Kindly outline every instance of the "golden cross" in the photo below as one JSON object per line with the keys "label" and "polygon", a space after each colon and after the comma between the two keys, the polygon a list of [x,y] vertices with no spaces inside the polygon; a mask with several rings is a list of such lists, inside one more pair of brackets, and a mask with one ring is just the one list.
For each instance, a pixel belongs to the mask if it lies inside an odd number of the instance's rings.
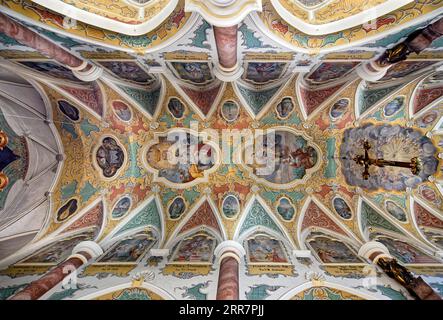
{"label": "golden cross", "polygon": [[417,175],[420,171],[421,167],[419,159],[416,157],[412,158],[410,162],[405,162],[388,160],[380,159],[373,159],[369,157],[369,150],[372,148],[368,141],[365,141],[363,145],[365,151],[365,155],[356,155],[353,159],[356,163],[364,167],[364,171],[362,174],[363,180],[368,180],[370,176],[369,171],[370,166],[373,165],[380,167],[390,166],[406,168],[409,168],[414,175]]}

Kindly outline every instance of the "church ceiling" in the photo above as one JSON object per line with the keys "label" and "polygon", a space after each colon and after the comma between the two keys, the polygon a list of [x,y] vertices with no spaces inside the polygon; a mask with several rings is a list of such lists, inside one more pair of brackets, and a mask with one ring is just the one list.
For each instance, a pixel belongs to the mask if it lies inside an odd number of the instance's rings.
{"label": "church ceiling", "polygon": [[[272,285],[272,277],[294,277],[301,274],[291,268],[294,250],[311,250],[313,260],[330,267],[326,274],[340,273],[331,264],[365,265],[357,253],[361,245],[374,239],[382,243],[404,264],[434,265],[442,262],[436,253],[443,251],[443,104],[442,41],[437,39],[427,50],[393,66],[380,80],[370,82],[360,78],[357,69],[415,30],[425,26],[441,14],[442,1],[407,1],[263,0],[262,11],[249,13],[239,24],[237,55],[244,74],[234,81],[222,81],[217,74],[217,45],[209,17],[185,8],[202,8],[201,1],[167,0],[135,1],[85,1],[61,1],[55,8],[50,1],[1,0],[0,10],[16,22],[104,71],[95,81],[81,81],[73,70],[0,32],[0,68],[29,82],[42,97],[58,149],[47,197],[46,217],[32,239],[13,257],[19,266],[36,266],[34,275],[64,260],[79,241],[94,240],[104,248],[105,254],[85,270],[84,277],[106,277],[106,271],[119,277],[131,275],[139,262],[153,267],[159,262],[146,254],[152,249],[169,249],[162,277],[208,276],[209,282],[192,283],[162,291],[152,287],[123,287],[94,296],[92,287],[84,287],[83,299],[162,299],[176,297],[206,298],[206,290],[213,287],[213,252],[219,243],[234,239],[246,249],[247,276],[258,277],[268,273],[262,266],[278,266],[261,285],[251,282],[245,298],[285,297],[289,299],[366,299],[372,295],[326,284],[292,290],[282,284]],[[1,171],[9,177],[9,185],[0,192],[0,216],[8,210],[17,181],[26,179],[30,169],[41,172],[29,163],[38,151],[27,146],[29,134],[13,126],[5,105],[21,99],[18,93],[8,96],[0,89],[1,106],[0,125],[9,138],[8,146],[1,151]],[[369,143],[368,157],[405,162],[419,161],[419,173],[394,166],[371,166],[364,177],[365,169],[354,158],[365,154],[364,142]],[[278,162],[269,164],[265,157],[247,143],[254,136],[274,148]],[[168,161],[176,141],[185,155],[198,154],[198,163]],[[25,232],[8,233],[0,218],[0,243],[16,236],[21,247]],[[120,257],[115,252],[136,244],[139,250],[129,257]],[[362,15],[373,11],[378,8],[374,21],[356,22]],[[381,287],[378,296],[409,295]],[[260,253],[258,248],[267,246],[273,248],[274,258]],[[30,272],[11,268],[8,274],[29,276]],[[70,7],[77,14],[77,21],[64,16]],[[0,73],[0,84],[16,83]],[[332,257],[325,252],[332,246],[338,255]],[[256,156],[256,162],[247,162],[246,153]],[[14,216],[7,223],[16,222],[22,217]],[[263,136],[271,129],[274,139]],[[199,267],[185,269],[195,261]],[[96,16],[97,23],[87,24]],[[240,146],[234,144],[239,136]]]}

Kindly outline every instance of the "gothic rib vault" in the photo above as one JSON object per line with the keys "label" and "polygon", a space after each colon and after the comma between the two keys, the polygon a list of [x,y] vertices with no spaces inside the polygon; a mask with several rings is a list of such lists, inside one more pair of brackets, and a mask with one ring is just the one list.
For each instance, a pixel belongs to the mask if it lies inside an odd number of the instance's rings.
{"label": "gothic rib vault", "polygon": [[[271,0],[256,1],[186,0],[116,1],[112,7],[107,1],[6,1],[0,1],[0,161],[0,299],[390,299],[437,298],[443,295],[443,180],[442,175],[443,123],[442,14],[443,1],[327,1]],[[253,135],[259,135],[273,129],[277,160],[269,173],[259,174],[260,164],[246,162],[247,147],[233,148],[234,140],[226,138],[239,132],[244,143]],[[170,135],[178,136],[186,153],[199,153],[201,162],[169,162]],[[428,294],[400,284],[387,270],[396,267],[393,258],[408,269]],[[364,142],[370,143],[368,158],[397,161],[397,165],[368,166],[369,179],[363,177],[364,167],[353,159],[365,153]],[[67,287],[63,267],[77,269],[76,285]],[[399,162],[408,163],[418,158],[419,172],[397,166]]]}

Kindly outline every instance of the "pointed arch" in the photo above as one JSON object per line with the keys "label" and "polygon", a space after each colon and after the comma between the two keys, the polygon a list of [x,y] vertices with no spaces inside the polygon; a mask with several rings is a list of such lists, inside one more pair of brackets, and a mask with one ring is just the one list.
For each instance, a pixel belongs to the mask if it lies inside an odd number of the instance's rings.
{"label": "pointed arch", "polygon": [[325,206],[314,196],[309,196],[303,206],[297,225],[297,233],[300,246],[305,247],[304,243],[305,239],[313,229],[324,230],[328,233],[333,234],[339,237],[345,237],[356,246],[362,245],[362,241],[341,221]]}
{"label": "pointed arch", "polygon": [[177,237],[182,237],[183,234],[189,234],[189,230],[197,230],[200,228],[205,228],[211,231],[212,233],[217,234],[221,242],[227,240],[227,234],[219,212],[217,206],[211,198],[204,194],[196,203],[176,227],[164,246],[169,248],[173,241],[174,242]]}
{"label": "pointed arch", "polygon": [[250,198],[248,203],[244,207],[243,213],[236,227],[233,238],[235,241],[239,241],[245,238],[245,235],[251,234],[251,232],[259,230],[265,231],[273,235],[286,239],[294,250],[296,247],[290,236],[277,217],[274,215],[272,210],[268,206],[265,200],[258,195],[255,195]]}
{"label": "pointed arch", "polygon": [[113,243],[119,239],[146,229],[147,228],[151,228],[157,233],[158,239],[157,246],[160,247],[164,241],[165,234],[164,229],[164,217],[163,208],[157,195],[152,195],[145,200],[127,216],[121,220],[111,233],[106,236],[100,243],[103,246],[107,246],[111,243]]}

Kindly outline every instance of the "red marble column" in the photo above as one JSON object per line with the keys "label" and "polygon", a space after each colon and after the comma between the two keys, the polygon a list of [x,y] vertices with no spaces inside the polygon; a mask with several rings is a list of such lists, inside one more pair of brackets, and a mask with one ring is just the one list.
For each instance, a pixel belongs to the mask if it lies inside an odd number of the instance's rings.
{"label": "red marble column", "polygon": [[101,75],[102,69],[83,60],[75,56],[66,50],[60,47],[19,23],[15,21],[5,14],[0,13],[0,32],[13,39],[23,45],[34,49],[43,55],[58,62],[63,65],[73,70],[74,74],[80,79],[84,81],[94,81]]}
{"label": "red marble column", "polygon": [[13,20],[5,14],[0,13],[0,32],[22,44],[36,50],[49,58],[53,59],[62,64],[70,67],[77,68],[84,63],[82,60],[74,56],[67,51],[59,47],[58,46],[22,25]]}
{"label": "red marble column", "polygon": [[[72,270],[75,270],[82,266],[84,263],[80,258],[76,257],[71,257],[51,270],[45,275],[39,279],[30,283],[30,284],[20,291],[8,299],[11,300],[36,300],[38,299],[58,284],[67,276],[71,273]],[[83,255],[90,258],[90,256],[86,253],[80,253]]]}
{"label": "red marble column", "polygon": [[239,264],[236,258],[231,256],[227,256],[221,259],[220,266],[217,293],[216,300],[239,300]]}
{"label": "red marble column", "polygon": [[219,62],[221,67],[227,71],[231,71],[237,67],[237,43],[238,35],[237,37],[238,29],[238,25],[228,27],[213,27],[218,56]]}
{"label": "red marble column", "polygon": [[8,299],[9,300],[37,300],[62,281],[65,277],[93,259],[103,254],[102,248],[96,243],[92,241],[82,241],[72,251],[73,254],[66,260],[50,270],[43,276],[37,280],[30,283],[23,289]]}

